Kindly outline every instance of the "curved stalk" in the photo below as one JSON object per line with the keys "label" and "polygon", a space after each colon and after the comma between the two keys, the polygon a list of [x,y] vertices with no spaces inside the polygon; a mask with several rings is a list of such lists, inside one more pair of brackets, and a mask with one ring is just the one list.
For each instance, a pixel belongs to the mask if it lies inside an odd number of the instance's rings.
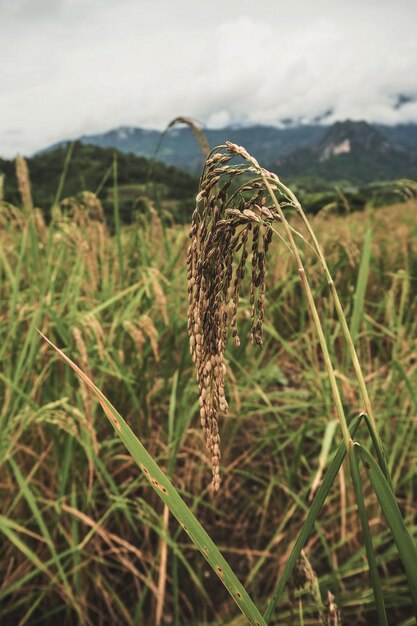
{"label": "curved stalk", "polygon": [[337,314],[341,323],[342,329],[351,357],[360,391],[365,407],[367,413],[376,432],[377,429],[376,422],[366,386],[363,374],[352,339],[343,309],[332,277],[323,253],[314,231],[300,203],[295,195],[286,185],[279,181],[279,185],[284,192],[292,201],[298,214],[305,225],[312,240],[327,280],[334,301]]}
{"label": "curved stalk", "polygon": [[260,173],[264,184],[279,215],[283,224],[289,242],[297,263],[299,273],[306,295],[309,308],[317,333],[324,358],[326,370],[328,375],[333,396],[345,443],[348,451],[350,446],[351,440],[336,378],[320,319],[312,292],[298,248],[294,239],[292,230],[287,220],[279,202],[264,171],[256,160],[252,157],[248,155],[250,161]]}

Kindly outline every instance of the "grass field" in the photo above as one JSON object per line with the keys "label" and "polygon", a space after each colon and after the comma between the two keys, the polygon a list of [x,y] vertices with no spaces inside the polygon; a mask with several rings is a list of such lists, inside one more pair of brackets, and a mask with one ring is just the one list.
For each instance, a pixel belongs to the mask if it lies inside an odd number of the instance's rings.
{"label": "grass field", "polygon": [[[21,209],[2,204],[0,218],[0,392],[1,424],[0,455],[0,622],[5,625],[42,624],[226,625],[247,624],[222,585],[151,488],[112,429],[96,401],[37,333],[38,328],[77,362],[109,398],[173,482],[234,569],[257,605],[264,608],[304,519],[310,500],[341,438],[321,354],[292,257],[277,239],[272,243],[268,267],[263,350],[252,346],[247,338],[250,321],[248,288],[243,293],[238,314],[242,346],[226,350],[229,414],[222,424],[222,487],[216,496],[209,492],[211,472],[198,419],[198,393],[187,337],[186,227],[164,224],[151,204],[133,226],[117,227],[115,236],[109,234],[96,199],[88,195],[82,207],[70,206],[68,215],[57,214],[49,226],[27,200]],[[400,506],[413,536],[417,541],[417,312],[417,201],[341,216],[319,215],[312,219],[340,294],[364,371]],[[364,546],[349,474],[343,467],[304,551],[318,577],[323,603],[332,591],[344,624],[376,624]],[[403,569],[374,495],[369,491],[367,506],[390,624],[413,624],[411,603]],[[317,260],[309,258],[314,289],[347,414],[352,417],[362,409],[349,356],[340,337],[339,323]],[[317,604],[308,589],[287,592],[270,624],[317,624]]]}

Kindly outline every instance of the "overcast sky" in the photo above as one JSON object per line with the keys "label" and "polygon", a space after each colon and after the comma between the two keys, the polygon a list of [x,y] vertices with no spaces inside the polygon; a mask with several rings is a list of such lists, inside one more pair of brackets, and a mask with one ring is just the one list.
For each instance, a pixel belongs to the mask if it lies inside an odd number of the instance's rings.
{"label": "overcast sky", "polygon": [[[306,120],[332,110],[326,121],[349,118],[390,123],[417,121],[417,0],[210,0],[206,2],[185,0],[0,0],[0,156],[12,156],[18,152],[29,153],[64,138],[73,138],[85,133],[101,132],[122,125],[162,128],[174,117],[181,115],[191,116],[210,126],[218,127],[230,123],[250,123],[275,124],[288,117]],[[399,106],[399,93],[408,100]]]}

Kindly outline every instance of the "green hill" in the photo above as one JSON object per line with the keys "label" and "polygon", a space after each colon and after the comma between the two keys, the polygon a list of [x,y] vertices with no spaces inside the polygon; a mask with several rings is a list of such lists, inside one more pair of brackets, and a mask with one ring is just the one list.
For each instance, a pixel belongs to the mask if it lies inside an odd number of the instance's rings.
{"label": "green hill", "polygon": [[[48,212],[55,200],[61,181],[63,182],[59,199],[75,195],[84,190],[97,192],[102,202],[107,216],[111,218],[114,208],[113,195],[116,179],[121,217],[124,222],[131,222],[135,208],[140,207],[140,200],[145,194],[151,197],[161,208],[173,212],[176,218],[191,214],[198,182],[195,176],[168,165],[131,154],[122,153],[112,148],[104,148],[75,142],[72,150],[64,145],[27,159],[31,179],[34,204]],[[4,176],[4,195],[6,200],[14,204],[20,204],[14,161],[0,159],[0,171]],[[117,178],[115,178],[115,160],[117,164]]]}

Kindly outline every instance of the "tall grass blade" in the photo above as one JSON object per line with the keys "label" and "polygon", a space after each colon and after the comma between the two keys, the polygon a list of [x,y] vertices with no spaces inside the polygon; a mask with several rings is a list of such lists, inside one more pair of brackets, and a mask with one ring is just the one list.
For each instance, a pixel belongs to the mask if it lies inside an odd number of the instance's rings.
{"label": "tall grass blade", "polygon": [[159,467],[121,416],[109,401],[79,367],[48,339],[40,333],[45,340],[55,349],[58,354],[75,372],[95,395],[116,432],[157,494],[166,505],[218,576],[233,598],[235,602],[253,626],[266,626],[266,622],[240,582],[212,540],[187,506],[166,476]]}
{"label": "tall grass blade", "polygon": [[75,144],[75,142],[71,142],[68,146],[68,148],[64,163],[62,174],[61,174],[57,190],[52,207],[52,209],[58,205],[61,199],[63,191],[68,170],[71,160]]}
{"label": "tall grass blade", "polygon": [[55,580],[55,575],[49,570],[47,566],[49,563],[45,564],[41,561],[28,545],[20,538],[17,532],[26,532],[26,529],[18,524],[2,515],[0,515],[0,532],[4,534],[9,540],[12,543],[16,546],[35,567],[38,570],[42,572],[51,580]]}
{"label": "tall grass blade", "polygon": [[350,449],[349,454],[350,468],[351,476],[360,518],[366,551],[370,580],[373,590],[377,612],[379,626],[388,626],[383,595],[379,577],[369,524],[362,490],[362,486],[358,461],[357,446],[353,445]]}
{"label": "tall grass blade", "polygon": [[119,206],[118,183],[118,169],[117,156],[114,152],[113,165],[113,195],[114,217],[116,239],[117,245],[118,257],[118,261],[120,277],[120,281],[122,289],[124,285],[124,277],[123,254],[121,239],[121,232],[120,213]]}
{"label": "tall grass blade", "polygon": [[24,477],[14,459],[10,459],[9,462],[12,468],[21,492],[26,500],[31,510],[44,539],[48,546],[51,552],[51,554],[56,560],[58,570],[63,581],[64,585],[68,587],[68,583],[67,578],[59,560],[55,548],[54,543],[36,500],[29,487],[28,482]]}
{"label": "tall grass blade", "polygon": [[[354,298],[354,304],[350,326],[350,332],[354,345],[358,334],[363,312],[363,307],[368,281],[372,246],[372,231],[369,227],[365,233],[362,252]],[[349,364],[351,356],[349,351],[346,352],[346,366]]]}
{"label": "tall grass blade", "polygon": [[359,443],[353,444],[358,448],[360,456],[376,494],[382,510],[388,524],[390,528],[406,573],[415,615],[417,620],[417,549],[409,532],[406,527],[396,499],[391,487],[380,468],[370,453],[363,447]]}
{"label": "tall grass blade", "polygon": [[391,487],[392,491],[394,491],[390,474],[382,446],[381,441],[375,428],[374,423],[370,419],[366,412],[363,416],[366,425],[370,434],[373,445],[378,459],[379,465],[387,481]]}
{"label": "tall grass blade", "polygon": [[326,426],[326,427],[322,443],[322,446],[318,462],[318,469],[311,488],[310,493],[309,499],[312,500],[315,494],[317,489],[321,482],[322,476],[327,463],[328,457],[334,437],[338,424],[338,420],[331,420]]}
{"label": "tall grass blade", "polygon": [[[318,490],[305,521],[298,535],[291,553],[287,561],[281,576],[274,590],[271,600],[264,613],[264,618],[267,623],[270,621],[276,606],[280,601],[286,584],[291,574],[299,556],[314,526],[339,470],[346,455],[346,447],[345,442],[341,443],[337,452],[325,475],[322,483]],[[350,433],[353,438],[364,414],[360,414],[352,420],[349,429]]]}

